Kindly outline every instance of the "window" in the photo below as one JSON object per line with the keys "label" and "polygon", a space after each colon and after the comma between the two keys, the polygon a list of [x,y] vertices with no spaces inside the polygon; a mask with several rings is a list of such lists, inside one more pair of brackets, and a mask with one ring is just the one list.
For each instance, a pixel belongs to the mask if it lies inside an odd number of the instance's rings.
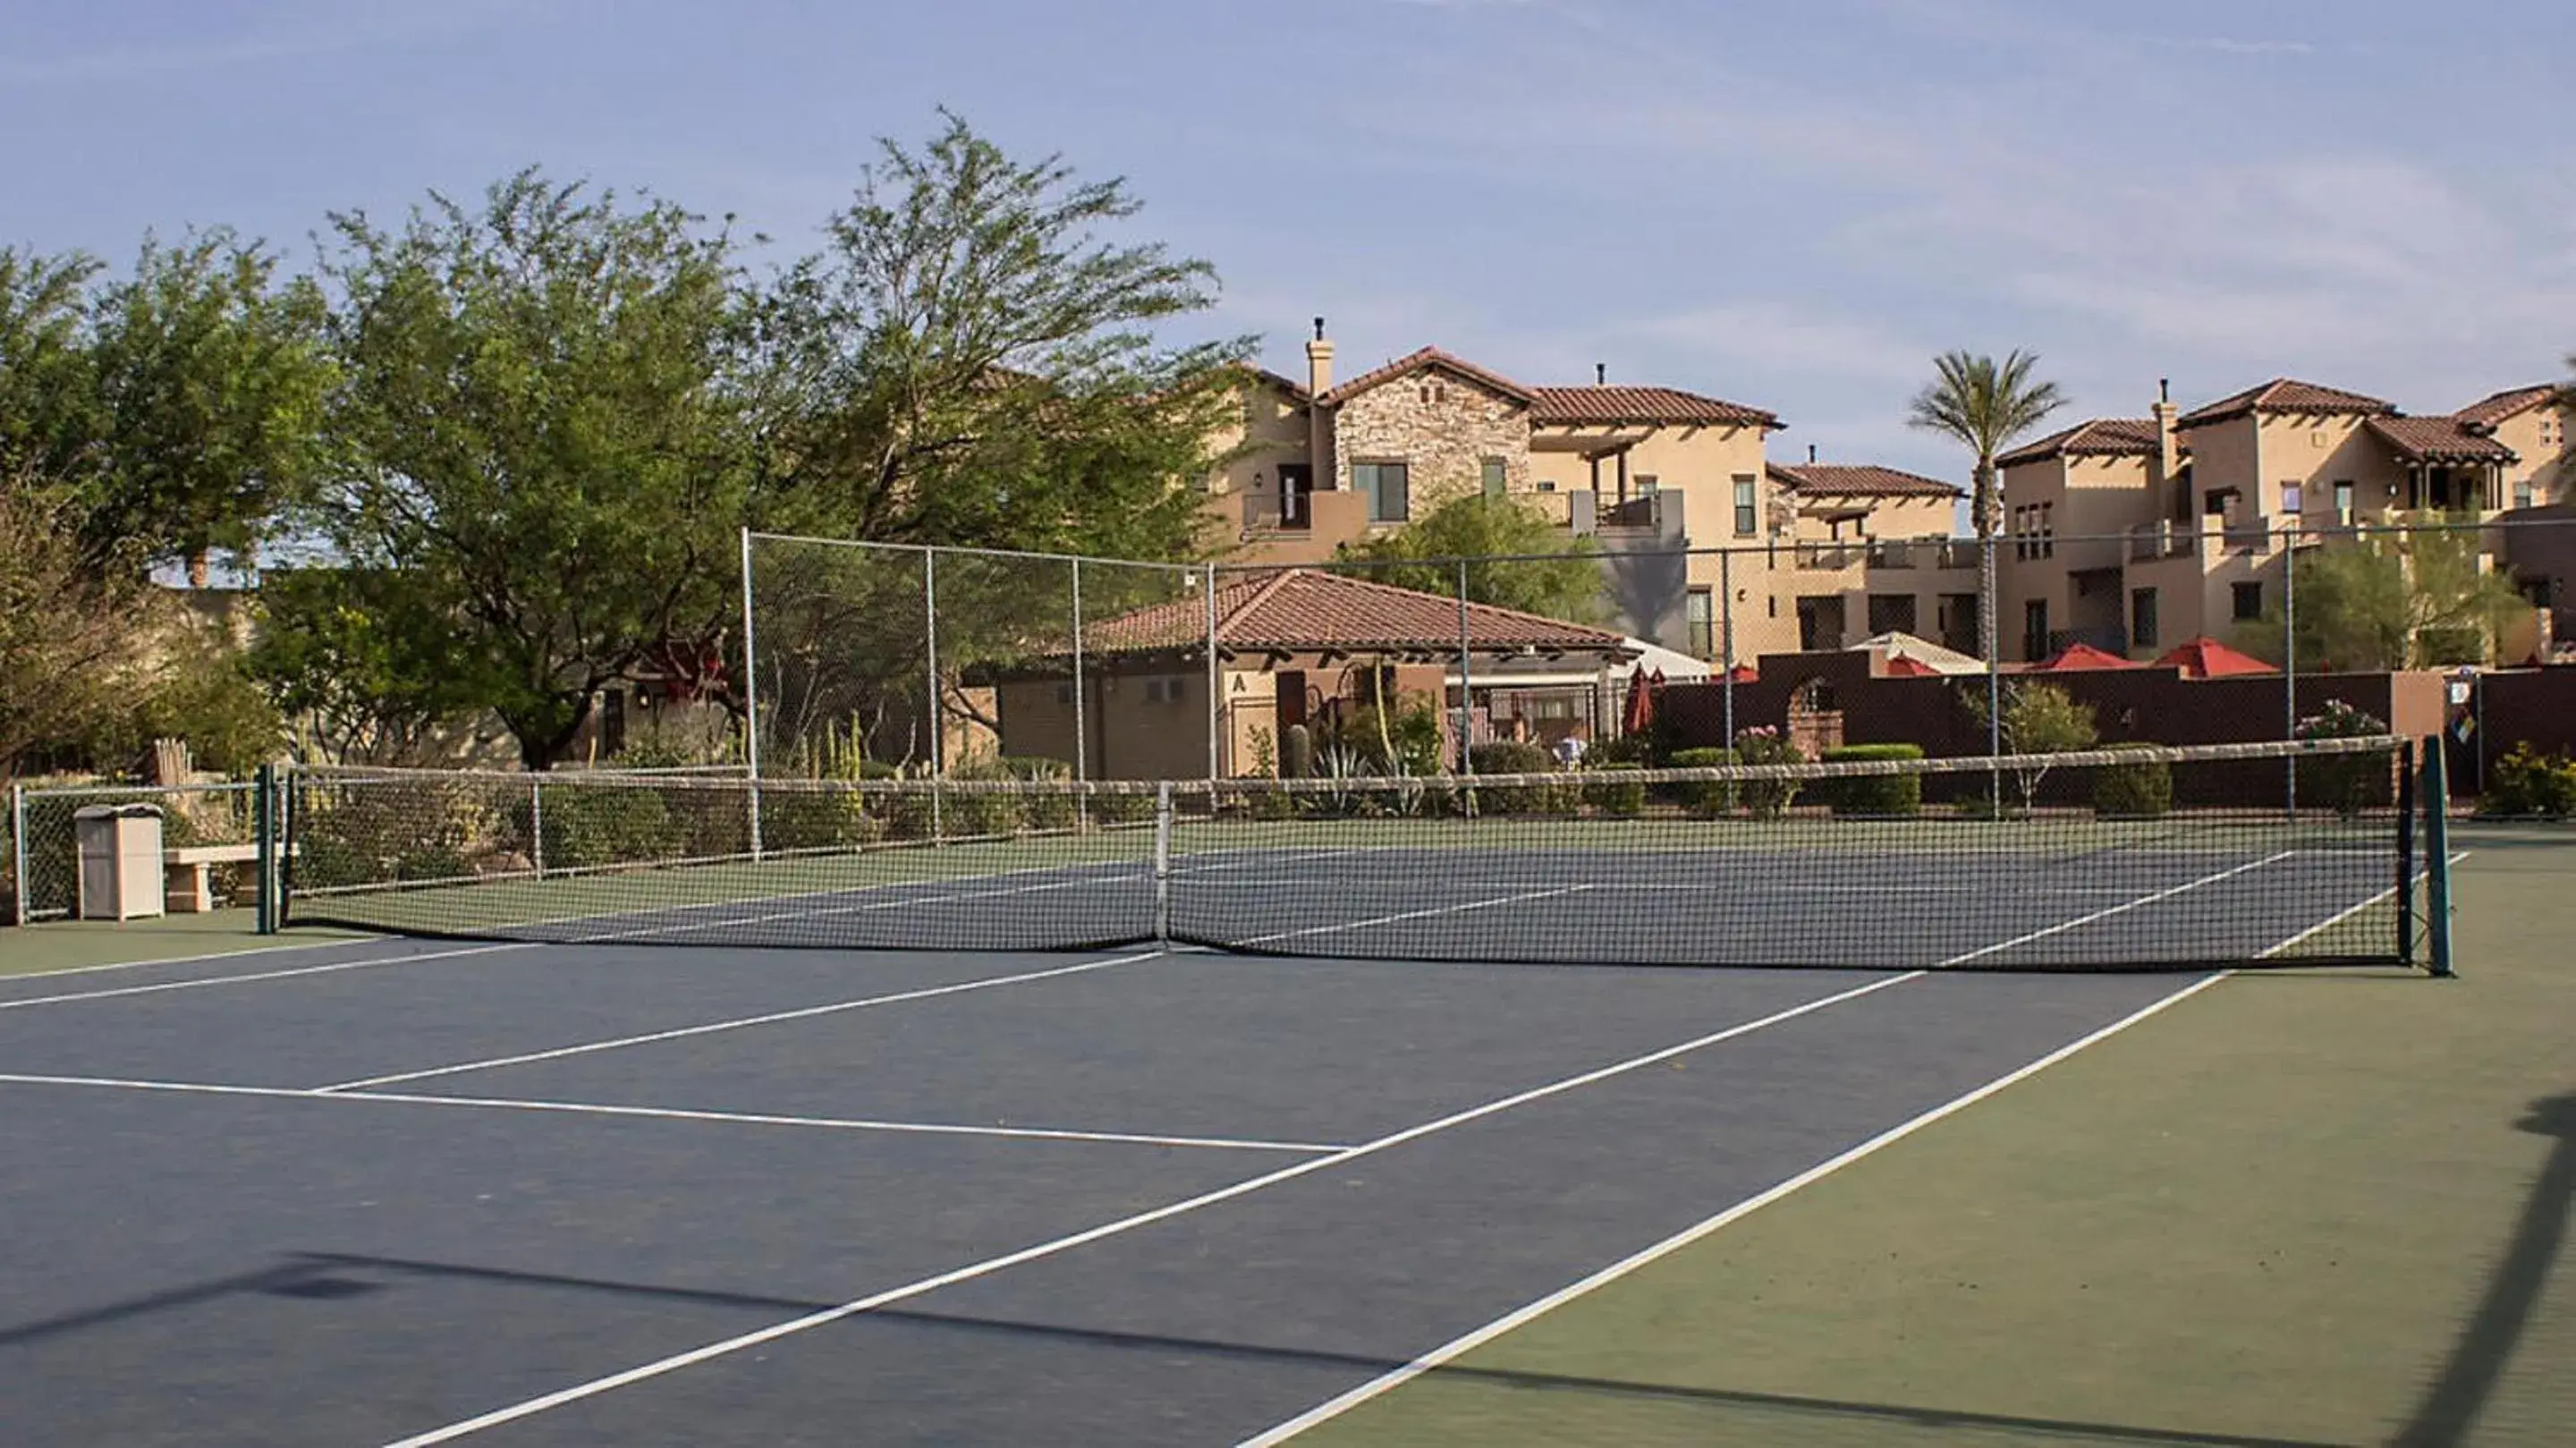
{"label": "window", "polygon": [[1757,480],[1749,475],[1734,475],[1733,482],[1734,530],[1737,536],[1754,536],[1758,531],[1758,509]]}
{"label": "window", "polygon": [[1403,522],[1409,517],[1409,465],[1399,462],[1355,462],[1352,466],[1353,488],[1368,499],[1369,519],[1373,522]]}
{"label": "window", "polygon": [[1638,474],[1633,479],[1635,497],[1643,498],[1655,496],[1660,490],[1659,478],[1655,475]]}
{"label": "window", "polygon": [[1689,653],[1704,660],[1715,657],[1717,642],[1715,635],[1714,599],[1711,589],[1704,587],[1696,587],[1689,590],[1686,597],[1686,609]]}
{"label": "window", "polygon": [[1481,482],[1484,496],[1490,499],[1498,499],[1504,496],[1507,488],[1507,468],[1504,460],[1497,457],[1486,457],[1481,464]]}
{"label": "window", "polygon": [[2348,522],[2353,514],[2355,499],[2355,484],[2348,480],[2337,480],[2333,485],[2335,515],[2338,522]]}
{"label": "window", "polygon": [[2053,502],[2044,502],[2038,505],[2038,556],[2042,558],[2053,558]]}
{"label": "window", "polygon": [[1552,493],[1558,490],[1555,480],[1542,479],[1537,482],[1536,490],[1542,493]]}
{"label": "window", "polygon": [[2263,585],[2258,582],[2239,582],[2232,585],[2232,615],[2235,620],[2244,621],[2260,619],[2263,609]]}
{"label": "window", "polygon": [[2133,647],[2150,648],[2157,646],[2159,629],[2157,590],[2151,587],[2132,589],[2130,641]]}
{"label": "window", "polygon": [[2025,602],[2025,624],[2024,657],[2035,662],[2051,654],[2048,604],[2045,599],[2033,599]]}
{"label": "window", "polygon": [[2517,509],[2528,509],[2536,506],[2536,492],[2534,484],[2530,479],[2524,479],[2513,483],[2513,507]]}
{"label": "window", "polygon": [[2303,514],[2303,489],[2300,484],[2293,482],[2284,482],[2281,491],[2281,507],[2284,514],[2295,515]]}

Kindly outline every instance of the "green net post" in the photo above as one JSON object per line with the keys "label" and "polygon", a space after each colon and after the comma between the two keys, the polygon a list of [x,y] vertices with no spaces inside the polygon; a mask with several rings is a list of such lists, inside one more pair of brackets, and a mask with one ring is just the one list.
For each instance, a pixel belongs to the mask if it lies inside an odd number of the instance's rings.
{"label": "green net post", "polygon": [[1152,874],[1154,885],[1153,941],[1157,947],[1167,947],[1170,942],[1170,865],[1173,816],[1173,791],[1169,780],[1158,783],[1154,809],[1154,836],[1152,858]]}
{"label": "green net post", "polygon": [[2410,739],[2400,749],[2397,786],[2398,864],[2395,886],[2396,940],[2399,964],[2410,968],[2415,964],[2417,922],[2415,893],[2416,877],[2418,775],[2418,742]]}
{"label": "green net post", "polygon": [[277,773],[274,763],[263,763],[257,772],[255,794],[255,929],[259,935],[272,935],[278,932],[277,896],[280,873],[278,866]]}
{"label": "green net post", "polygon": [[10,824],[12,924],[23,927],[29,921],[30,895],[25,789],[23,785],[11,784]]}
{"label": "green net post", "polygon": [[2428,969],[2434,977],[2448,978],[2455,976],[2452,933],[2453,906],[2448,835],[2448,796],[2446,750],[2438,739],[2427,750],[2424,771],[2423,798],[2427,868]]}

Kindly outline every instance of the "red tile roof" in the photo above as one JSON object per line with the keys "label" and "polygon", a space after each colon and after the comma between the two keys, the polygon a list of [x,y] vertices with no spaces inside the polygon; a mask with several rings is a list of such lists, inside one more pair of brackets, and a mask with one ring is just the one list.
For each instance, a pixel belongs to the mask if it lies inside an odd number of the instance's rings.
{"label": "red tile roof", "polygon": [[2513,462],[2518,455],[2479,426],[2454,416],[2426,417],[2372,417],[2365,426],[2407,460],[2414,462]]}
{"label": "red tile roof", "polygon": [[2155,456],[2161,447],[2153,418],[2104,418],[2087,421],[1999,455],[1996,464],[2007,467],[2067,455],[2112,456],[2128,455]]}
{"label": "red tile roof", "polygon": [[2224,421],[2253,413],[2266,412],[2311,415],[2386,415],[2397,411],[2391,403],[2365,395],[2281,377],[2211,403],[2181,417],[2181,424],[2187,427]]}
{"label": "red tile roof", "polygon": [[1678,389],[1652,386],[1597,385],[1534,388],[1533,421],[1544,424],[1706,424],[1760,427],[1775,430],[1785,426],[1778,416],[1768,411]]}
{"label": "red tile roof", "polygon": [[2068,672],[2126,669],[2141,667],[2132,661],[2089,644],[2079,642],[2070,645],[2055,656],[2033,667],[2032,672]]}
{"label": "red tile roof", "polygon": [[[1216,630],[1219,650],[1230,653],[1403,653],[1455,655],[1461,632],[1456,600],[1307,568],[1291,568],[1272,573],[1239,576],[1218,587]],[[1465,630],[1471,647],[1478,652],[1574,652],[1624,660],[1635,653],[1620,634],[1494,606],[1469,603]],[[1192,648],[1204,642],[1208,628],[1205,601],[1193,596],[1139,610],[1088,626],[1084,644],[1111,653]]]}
{"label": "red tile roof", "polygon": [[1502,375],[1462,359],[1435,346],[1427,346],[1327,390],[1319,400],[1334,405],[1373,388],[1429,368],[1443,369],[1527,406],[1536,400],[1532,390]]}
{"label": "red tile roof", "polygon": [[2275,669],[2261,660],[2237,650],[2204,635],[2190,640],[2160,656],[2154,662],[2156,666],[2178,668],[2186,679],[2274,673]]}
{"label": "red tile roof", "polygon": [[2563,389],[2555,384],[2539,384],[2525,387],[2500,391],[2456,411],[2453,416],[2470,423],[2490,427],[2529,409],[2546,403],[2561,395]]}
{"label": "red tile roof", "polygon": [[1877,465],[1771,464],[1767,470],[1792,490],[1828,496],[1905,497],[1958,497],[1964,490],[1948,482]]}

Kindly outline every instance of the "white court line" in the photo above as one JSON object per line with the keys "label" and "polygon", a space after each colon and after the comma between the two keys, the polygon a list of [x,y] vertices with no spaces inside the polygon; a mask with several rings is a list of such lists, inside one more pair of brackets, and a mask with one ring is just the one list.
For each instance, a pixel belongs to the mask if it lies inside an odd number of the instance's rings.
{"label": "white court line", "polygon": [[2006,1089],[2205,990],[2224,977],[2211,974],[2065,1046],[1914,1117],[1651,1246],[1461,1336],[1269,1430],[1242,1441],[1238,1448],[1271,1448],[1449,1362],[1541,1316],[1678,1251],[1791,1194]]}
{"label": "white court line", "polygon": [[399,937],[371,933],[342,935],[332,938],[253,947],[229,951],[212,951],[189,955],[120,961],[12,973],[0,977],[0,983],[64,976],[239,959],[246,957],[340,946],[356,948],[374,945],[399,945],[405,942]]}
{"label": "white court line", "polygon": [[[184,981],[0,1000],[0,1010],[298,977],[417,961],[427,961],[566,945],[602,944],[643,937],[696,932],[729,927],[1002,896],[1073,887],[1091,881],[1069,881],[993,890],[907,897],[834,910],[801,910],[674,924],[660,924],[551,940],[507,941],[268,971],[211,976]],[[750,902],[735,901],[697,906],[673,906],[653,913],[670,913],[723,907]],[[400,943],[398,936],[387,940],[329,942],[350,945]],[[852,892],[840,891],[773,899],[820,898]],[[623,916],[564,917],[567,919],[636,919],[633,913]],[[564,922],[541,920],[506,928],[526,928]],[[904,884],[860,888],[875,890],[906,888]],[[906,882],[935,886],[940,882]]]}
{"label": "white court line", "polygon": [[2292,858],[2297,851],[2281,851],[2270,856],[2223,870],[2066,921],[1987,946],[1943,962],[1942,966],[1954,966],[2068,931]]}
{"label": "white court line", "polygon": [[1432,907],[1370,918],[1255,937],[1239,942],[1244,947],[1255,947],[1280,941],[1355,930],[1411,920],[1456,914],[1504,905],[1571,894],[1591,889],[1589,884],[1577,884],[1468,902],[1452,906]]}
{"label": "white court line", "polygon": [[1076,975],[1157,958],[1166,952],[1153,951],[891,993],[458,1064],[346,1081],[310,1089],[320,1094],[362,1091],[377,1087],[503,1067],[541,1062],[770,1024],[814,1018],[866,1008],[934,998],[1002,986]]}
{"label": "white court line", "polygon": [[104,1088],[163,1093],[377,1103],[823,1129],[868,1133],[939,1135],[1320,1155],[1349,1149],[1342,1144],[1098,1131],[735,1112],[514,1098],[471,1097],[379,1092],[327,1093],[311,1089],[158,1081],[121,1078],[0,1073],[0,1084]]}
{"label": "white court line", "polygon": [[1812,1000],[1745,1023],[1461,1111],[1230,1185],[1012,1252],[972,1263],[813,1313],[529,1399],[394,1442],[386,1448],[429,1448],[750,1348],[757,1347],[880,1308],[1203,1209],[1537,1101],[1653,1065],[1915,979],[1924,973],[1916,970]]}
{"label": "white court line", "polygon": [[[2304,929],[2262,952],[2260,958],[2271,958],[2291,949],[2318,934],[2368,909],[2392,899],[2400,887],[2391,886]],[[2455,865],[2467,857],[2471,851],[2459,850],[2448,856],[2448,863]],[[2410,888],[2425,877],[2426,872],[2420,869],[2406,884]]]}
{"label": "white court line", "polygon": [[242,974],[220,975],[189,980],[6,1000],[0,1000],[0,1011],[50,1004],[123,997],[322,974],[408,962],[445,959],[536,948],[539,942],[504,942]]}

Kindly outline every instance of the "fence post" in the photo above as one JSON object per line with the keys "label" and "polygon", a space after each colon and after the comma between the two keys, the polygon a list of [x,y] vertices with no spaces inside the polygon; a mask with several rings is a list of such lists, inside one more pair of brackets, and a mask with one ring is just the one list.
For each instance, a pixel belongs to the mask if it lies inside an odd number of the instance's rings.
{"label": "fence post", "polygon": [[2452,937],[2453,909],[2447,822],[2449,798],[2447,783],[2446,751],[2438,737],[2427,751],[2425,766],[2424,804],[2426,812],[2427,886],[2427,914],[2429,930],[2429,974],[2447,979],[2455,975]]}
{"label": "fence post", "polygon": [[[740,534],[743,690],[745,729],[745,758],[748,779],[749,853],[755,861],[763,856],[760,782],[761,766],[757,688],[753,572],[753,533],[747,525]],[[536,845],[539,877],[543,874],[541,843]]]}
{"label": "fence post", "polygon": [[254,812],[255,857],[254,861],[255,933],[265,936],[277,933],[276,893],[277,873],[276,769],[273,762],[263,762],[255,775]]}
{"label": "fence post", "polygon": [[1985,652],[1990,800],[1990,817],[1999,821],[2004,817],[2001,786],[2002,728],[2001,724],[2002,694],[1999,661],[2001,634],[1997,540],[1990,525],[1981,541],[1982,554],[1980,587],[1981,635]]}
{"label": "fence post", "polygon": [[932,842],[936,845],[942,841],[943,831],[941,776],[943,772],[942,739],[944,720],[936,640],[937,618],[935,591],[935,549],[925,545],[922,551],[925,622],[925,639],[928,733],[927,756],[930,766],[931,784]]}
{"label": "fence post", "polygon": [[1733,549],[1720,551],[1720,591],[1721,595],[1723,746],[1730,751],[1735,747],[1735,681],[1736,652],[1731,561]]}
{"label": "fence post", "polygon": [[1205,630],[1205,665],[1208,700],[1207,725],[1207,778],[1212,786],[1221,776],[1221,753],[1220,738],[1225,707],[1218,650],[1217,569],[1211,564],[1204,569],[1203,578]]}
{"label": "fence post", "polygon": [[13,879],[13,924],[22,927],[28,923],[30,883],[28,873],[27,828],[24,785],[13,783],[11,787],[11,839]]}
{"label": "fence post", "polygon": [[1456,597],[1455,605],[1459,655],[1460,687],[1460,704],[1457,716],[1460,773],[1472,776],[1474,771],[1472,757],[1472,673],[1470,619],[1467,595],[1468,585],[1468,562],[1462,557],[1457,562],[1455,572]]}
{"label": "fence post", "polygon": [[530,820],[531,863],[535,877],[540,880],[545,878],[547,868],[546,864],[542,804],[542,780],[531,779]]}
{"label": "fence post", "polygon": [[1157,783],[1155,802],[1155,831],[1152,863],[1155,892],[1154,915],[1154,942],[1158,947],[1170,944],[1170,851],[1173,807],[1171,782],[1167,780]]}
{"label": "fence post", "polygon": [[[1072,712],[1074,731],[1073,772],[1076,782],[1087,780],[1087,740],[1081,580],[1081,559],[1075,558],[1071,565]],[[1087,796],[1080,796],[1082,803],[1087,806]]]}
{"label": "fence post", "polygon": [[[2284,681],[2284,739],[2291,740],[2298,738],[2298,712],[2296,678],[2297,659],[2296,642],[2297,610],[2295,585],[2296,555],[2299,533],[2295,524],[2284,530],[2285,546],[2283,551]],[[2298,761],[2294,753],[2286,758],[2287,817],[2294,822],[2297,816]]]}

